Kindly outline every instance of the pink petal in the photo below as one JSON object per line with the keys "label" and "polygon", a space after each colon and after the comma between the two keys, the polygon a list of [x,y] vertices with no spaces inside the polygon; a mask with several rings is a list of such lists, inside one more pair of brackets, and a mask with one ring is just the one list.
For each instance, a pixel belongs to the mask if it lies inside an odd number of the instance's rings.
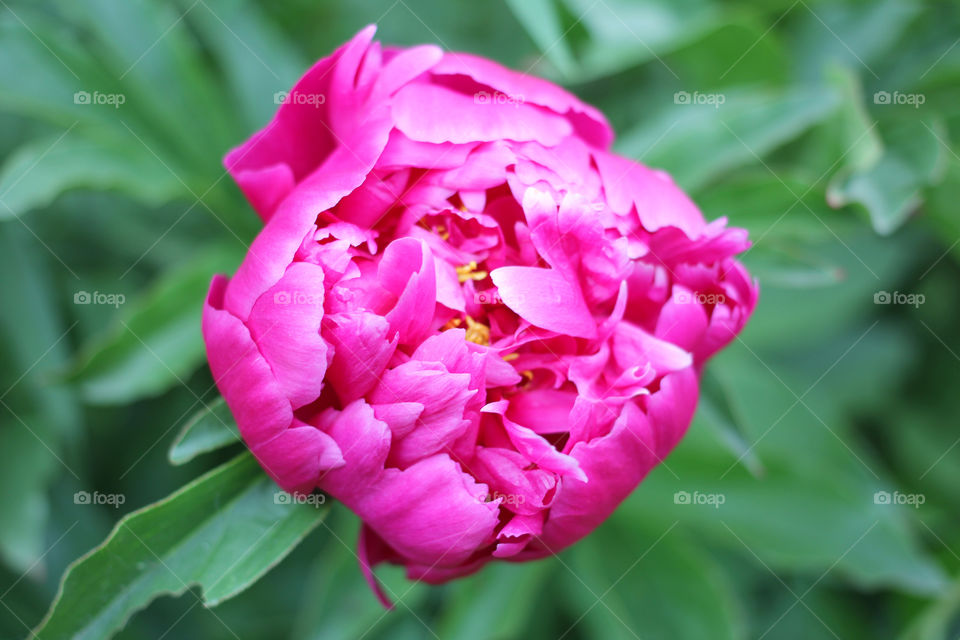
{"label": "pink petal", "polygon": [[389,324],[384,317],[368,312],[348,312],[329,315],[324,319],[323,334],[333,347],[334,355],[327,372],[327,379],[334,387],[342,403],[347,404],[365,395],[377,384],[396,348],[398,336],[388,339],[390,332]]}
{"label": "pink petal", "polygon": [[496,505],[483,502],[487,487],[474,481],[450,457],[440,454],[423,459],[404,470],[386,469],[377,485],[363,497],[354,510],[395,550],[410,562],[443,567],[454,567],[466,561],[476,549],[492,541],[499,511]]}
{"label": "pink petal", "polygon": [[298,421],[300,426],[292,426],[267,442],[258,446],[251,447],[251,451],[271,477],[285,490],[292,493],[308,493],[314,489],[322,471],[342,467],[345,463],[338,445],[330,436],[316,428]]}
{"label": "pink petal", "polygon": [[582,102],[573,95],[552,83],[533,76],[508,69],[490,60],[469,54],[448,52],[430,72],[434,75],[467,75],[481,85],[522,100],[526,103],[541,105],[559,114],[566,114],[579,135],[587,142],[597,147],[607,148],[613,139],[613,133],[602,113],[595,108]]}
{"label": "pink petal", "polygon": [[559,333],[584,338],[595,338],[597,334],[596,323],[585,303],[578,286],[565,278],[557,270],[534,267],[509,266],[493,270],[490,275],[505,305],[533,325]]}
{"label": "pink petal", "polygon": [[324,273],[320,266],[302,262],[291,264],[282,278],[262,295],[255,304],[248,320],[249,331],[295,409],[311,403],[320,396],[327,365],[327,344],[319,333],[323,317]]}
{"label": "pink petal", "polygon": [[496,102],[479,103],[475,97],[436,85],[415,82],[405,86],[395,94],[391,110],[398,129],[411,139],[431,143],[467,143],[477,141],[514,140],[536,140],[548,146],[554,145],[573,131],[566,119],[529,104],[511,104]]}
{"label": "pink petal", "polygon": [[283,389],[274,376],[268,364],[253,341],[248,330],[240,320],[221,308],[224,289],[229,281],[221,275],[213,279],[203,314],[202,328],[210,367],[214,380],[229,406],[244,439],[250,447],[274,438],[293,422],[292,409]]}

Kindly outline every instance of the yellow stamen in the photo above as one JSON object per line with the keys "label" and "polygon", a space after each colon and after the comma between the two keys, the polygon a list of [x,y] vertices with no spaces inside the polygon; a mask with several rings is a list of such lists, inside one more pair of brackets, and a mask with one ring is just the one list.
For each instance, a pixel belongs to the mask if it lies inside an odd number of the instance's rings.
{"label": "yellow stamen", "polygon": [[489,274],[485,271],[477,271],[478,264],[474,261],[472,261],[466,265],[456,267],[456,272],[460,283],[464,283],[468,280],[481,281],[485,279]]}
{"label": "yellow stamen", "polygon": [[490,330],[488,326],[474,320],[469,316],[466,317],[467,325],[465,339],[470,342],[481,345],[486,346],[490,345]]}
{"label": "yellow stamen", "polygon": [[444,240],[448,240],[450,235],[447,231],[444,225],[441,225],[434,227],[429,226],[425,218],[421,218],[417,223],[417,227],[418,226],[437,235]]}
{"label": "yellow stamen", "polygon": [[460,318],[453,318],[447,322],[441,327],[441,331],[445,331],[451,329],[459,327],[461,324]]}
{"label": "yellow stamen", "polygon": [[519,354],[514,352],[514,353],[507,354],[503,356],[502,357],[503,360],[509,362],[516,360],[519,358]]}

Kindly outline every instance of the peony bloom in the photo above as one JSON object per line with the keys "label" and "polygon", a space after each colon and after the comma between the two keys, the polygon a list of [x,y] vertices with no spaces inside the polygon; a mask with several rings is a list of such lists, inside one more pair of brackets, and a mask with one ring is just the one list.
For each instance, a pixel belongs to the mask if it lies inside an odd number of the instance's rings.
{"label": "peony bloom", "polygon": [[308,71],[287,96],[271,123],[225,157],[225,165],[266,224],[233,278],[214,277],[202,321],[211,370],[251,451],[274,480],[288,492],[328,491],[363,519],[359,556],[366,577],[379,561],[403,564],[411,578],[437,583],[470,573],[494,558],[520,561],[544,557],[569,545],[595,529],[681,439],[694,413],[702,364],[740,332],[756,303],[756,286],[733,256],[748,246],[745,231],[706,222],[690,199],[665,174],[609,152],[613,133],[602,114],[554,85],[470,55],[445,53],[436,47],[380,48],[370,27]]}

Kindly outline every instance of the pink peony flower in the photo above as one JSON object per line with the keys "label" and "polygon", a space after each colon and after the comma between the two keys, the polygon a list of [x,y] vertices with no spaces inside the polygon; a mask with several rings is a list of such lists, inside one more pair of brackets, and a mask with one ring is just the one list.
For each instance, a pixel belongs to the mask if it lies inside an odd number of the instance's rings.
{"label": "pink peony flower", "polygon": [[707,359],[739,333],[755,306],[757,291],[746,271],[731,257],[748,246],[745,230],[726,228],[723,218],[707,225],[691,200],[665,174],[609,152],[613,134],[602,113],[554,85],[467,54],[444,53],[436,47],[380,48],[369,26],[298,81],[269,125],[226,156],[225,165],[266,224],[233,279],[214,277],[202,322],[212,372],[251,451],[274,480],[288,492],[327,491],[363,518],[359,554],[363,571],[376,589],[370,568],[383,561],[406,565],[409,577],[437,583],[473,572],[491,559],[522,561],[550,555],[592,532],[678,442],[692,418],[698,396],[698,373]]}

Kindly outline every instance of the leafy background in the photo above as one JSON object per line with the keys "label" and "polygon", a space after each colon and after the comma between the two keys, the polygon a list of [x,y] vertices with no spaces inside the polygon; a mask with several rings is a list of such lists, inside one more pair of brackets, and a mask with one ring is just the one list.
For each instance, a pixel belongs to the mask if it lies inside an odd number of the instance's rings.
{"label": "leafy background", "polygon": [[[40,637],[201,638],[844,638],[955,639],[960,637],[960,449],[958,445],[960,196],[960,6],[899,0],[642,0],[394,0],[253,2],[249,0],[0,0],[0,530],[0,637],[27,637],[48,611],[68,564],[110,537],[108,543],[73,568]],[[404,45],[425,42],[478,53],[562,83],[606,111],[618,132],[618,151],[673,173],[711,219],[723,215],[750,230],[755,245],[744,258],[763,288],[760,306],[745,334],[707,368],[703,400],[687,439],[598,532],[556,558],[527,565],[493,565],[473,577],[437,588],[407,583],[393,567],[380,572],[399,607],[386,615],[370,594],[352,555],[357,522],[337,505],[276,505],[272,486],[240,451],[204,363],[198,313],[211,273],[233,271],[260,224],[220,166],[220,155],[270,119],[274,92],[287,89],[309,64],[373,21],[383,42]],[[123,94],[123,105],[76,104],[76,91]],[[723,496],[723,505],[675,504],[676,491]],[[123,295],[124,304],[74,304],[82,291]],[[923,304],[875,304],[875,293],[923,295]],[[122,497],[123,505],[77,504],[77,491]],[[878,490],[912,497],[920,506],[877,504]],[[119,520],[209,473],[158,505]]]}

